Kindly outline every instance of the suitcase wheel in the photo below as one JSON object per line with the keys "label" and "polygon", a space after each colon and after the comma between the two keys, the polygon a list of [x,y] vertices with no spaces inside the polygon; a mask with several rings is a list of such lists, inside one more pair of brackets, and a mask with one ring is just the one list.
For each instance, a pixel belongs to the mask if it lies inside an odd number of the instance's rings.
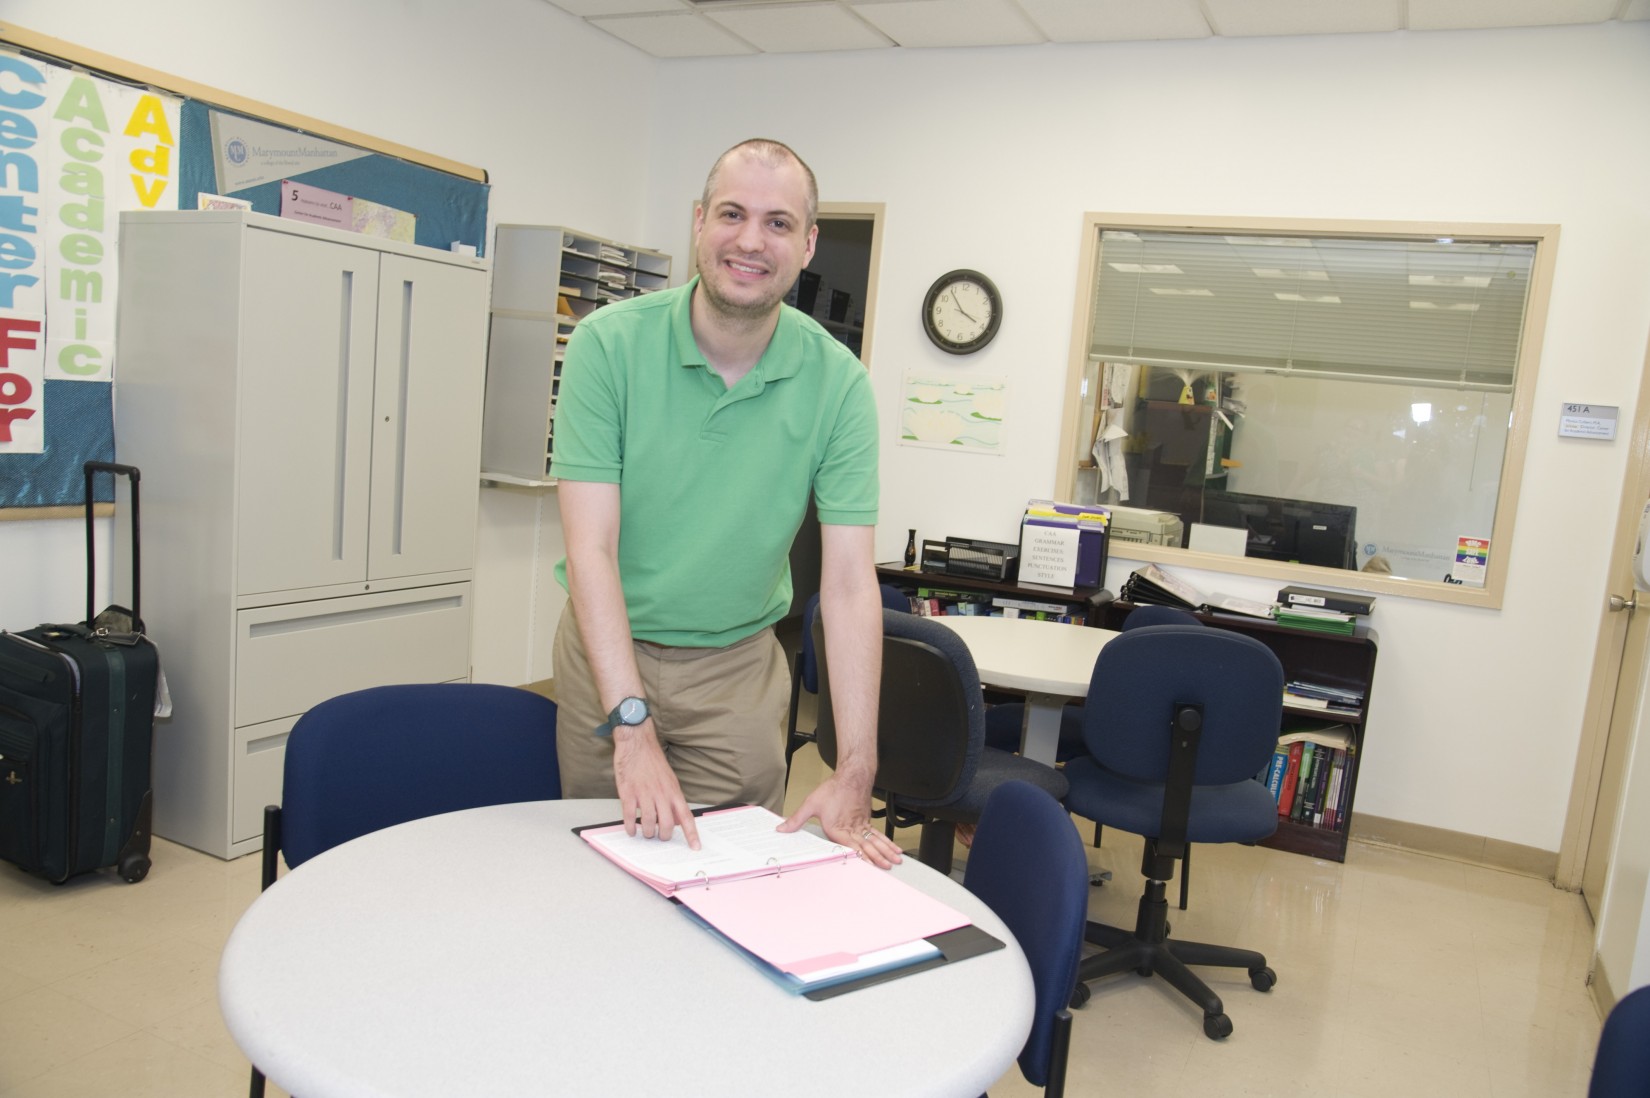
{"label": "suitcase wheel", "polygon": [[129,854],[121,859],[118,866],[119,875],[129,883],[137,883],[145,878],[151,866],[151,862],[149,858],[141,854]]}

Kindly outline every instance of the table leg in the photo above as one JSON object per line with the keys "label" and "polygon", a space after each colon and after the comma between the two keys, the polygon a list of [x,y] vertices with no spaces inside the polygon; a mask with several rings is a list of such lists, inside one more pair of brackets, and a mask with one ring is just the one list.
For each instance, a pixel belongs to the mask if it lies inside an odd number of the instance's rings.
{"label": "table leg", "polygon": [[1028,693],[1026,697],[1025,716],[1022,730],[1021,755],[1025,758],[1054,766],[1057,758],[1057,747],[1063,708],[1068,699],[1063,695]]}

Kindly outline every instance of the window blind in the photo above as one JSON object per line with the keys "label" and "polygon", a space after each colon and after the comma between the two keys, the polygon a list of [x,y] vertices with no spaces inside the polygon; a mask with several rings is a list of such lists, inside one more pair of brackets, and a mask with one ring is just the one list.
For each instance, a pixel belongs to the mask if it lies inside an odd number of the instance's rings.
{"label": "window blind", "polygon": [[1504,392],[1512,390],[1536,245],[1528,242],[1308,236],[1277,237],[1151,230],[1102,230],[1098,283],[1090,352],[1095,358],[1144,365],[1211,371],[1253,371]]}

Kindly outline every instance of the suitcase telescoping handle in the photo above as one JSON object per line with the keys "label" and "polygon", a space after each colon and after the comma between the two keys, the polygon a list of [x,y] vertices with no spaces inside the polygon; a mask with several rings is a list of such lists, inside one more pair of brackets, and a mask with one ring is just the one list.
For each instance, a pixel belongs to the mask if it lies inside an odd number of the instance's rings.
{"label": "suitcase telescoping handle", "polygon": [[[131,610],[134,623],[141,623],[140,588],[139,488],[140,472],[135,466],[88,460],[84,463],[87,575],[87,611],[85,620],[89,626],[96,618],[94,586],[95,582],[95,553],[93,533],[93,486],[95,473],[107,472],[117,476],[126,475],[130,479],[131,544],[133,589]],[[133,627],[141,629],[140,624]]]}

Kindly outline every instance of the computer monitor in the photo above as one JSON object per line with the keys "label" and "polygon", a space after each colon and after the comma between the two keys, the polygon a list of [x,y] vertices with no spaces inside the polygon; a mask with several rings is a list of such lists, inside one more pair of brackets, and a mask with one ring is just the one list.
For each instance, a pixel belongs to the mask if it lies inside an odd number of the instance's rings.
{"label": "computer monitor", "polygon": [[1221,491],[1207,488],[1203,493],[1201,515],[1192,519],[1206,524],[1247,529],[1245,556],[1302,563],[1334,568],[1356,569],[1356,510],[1354,506]]}

